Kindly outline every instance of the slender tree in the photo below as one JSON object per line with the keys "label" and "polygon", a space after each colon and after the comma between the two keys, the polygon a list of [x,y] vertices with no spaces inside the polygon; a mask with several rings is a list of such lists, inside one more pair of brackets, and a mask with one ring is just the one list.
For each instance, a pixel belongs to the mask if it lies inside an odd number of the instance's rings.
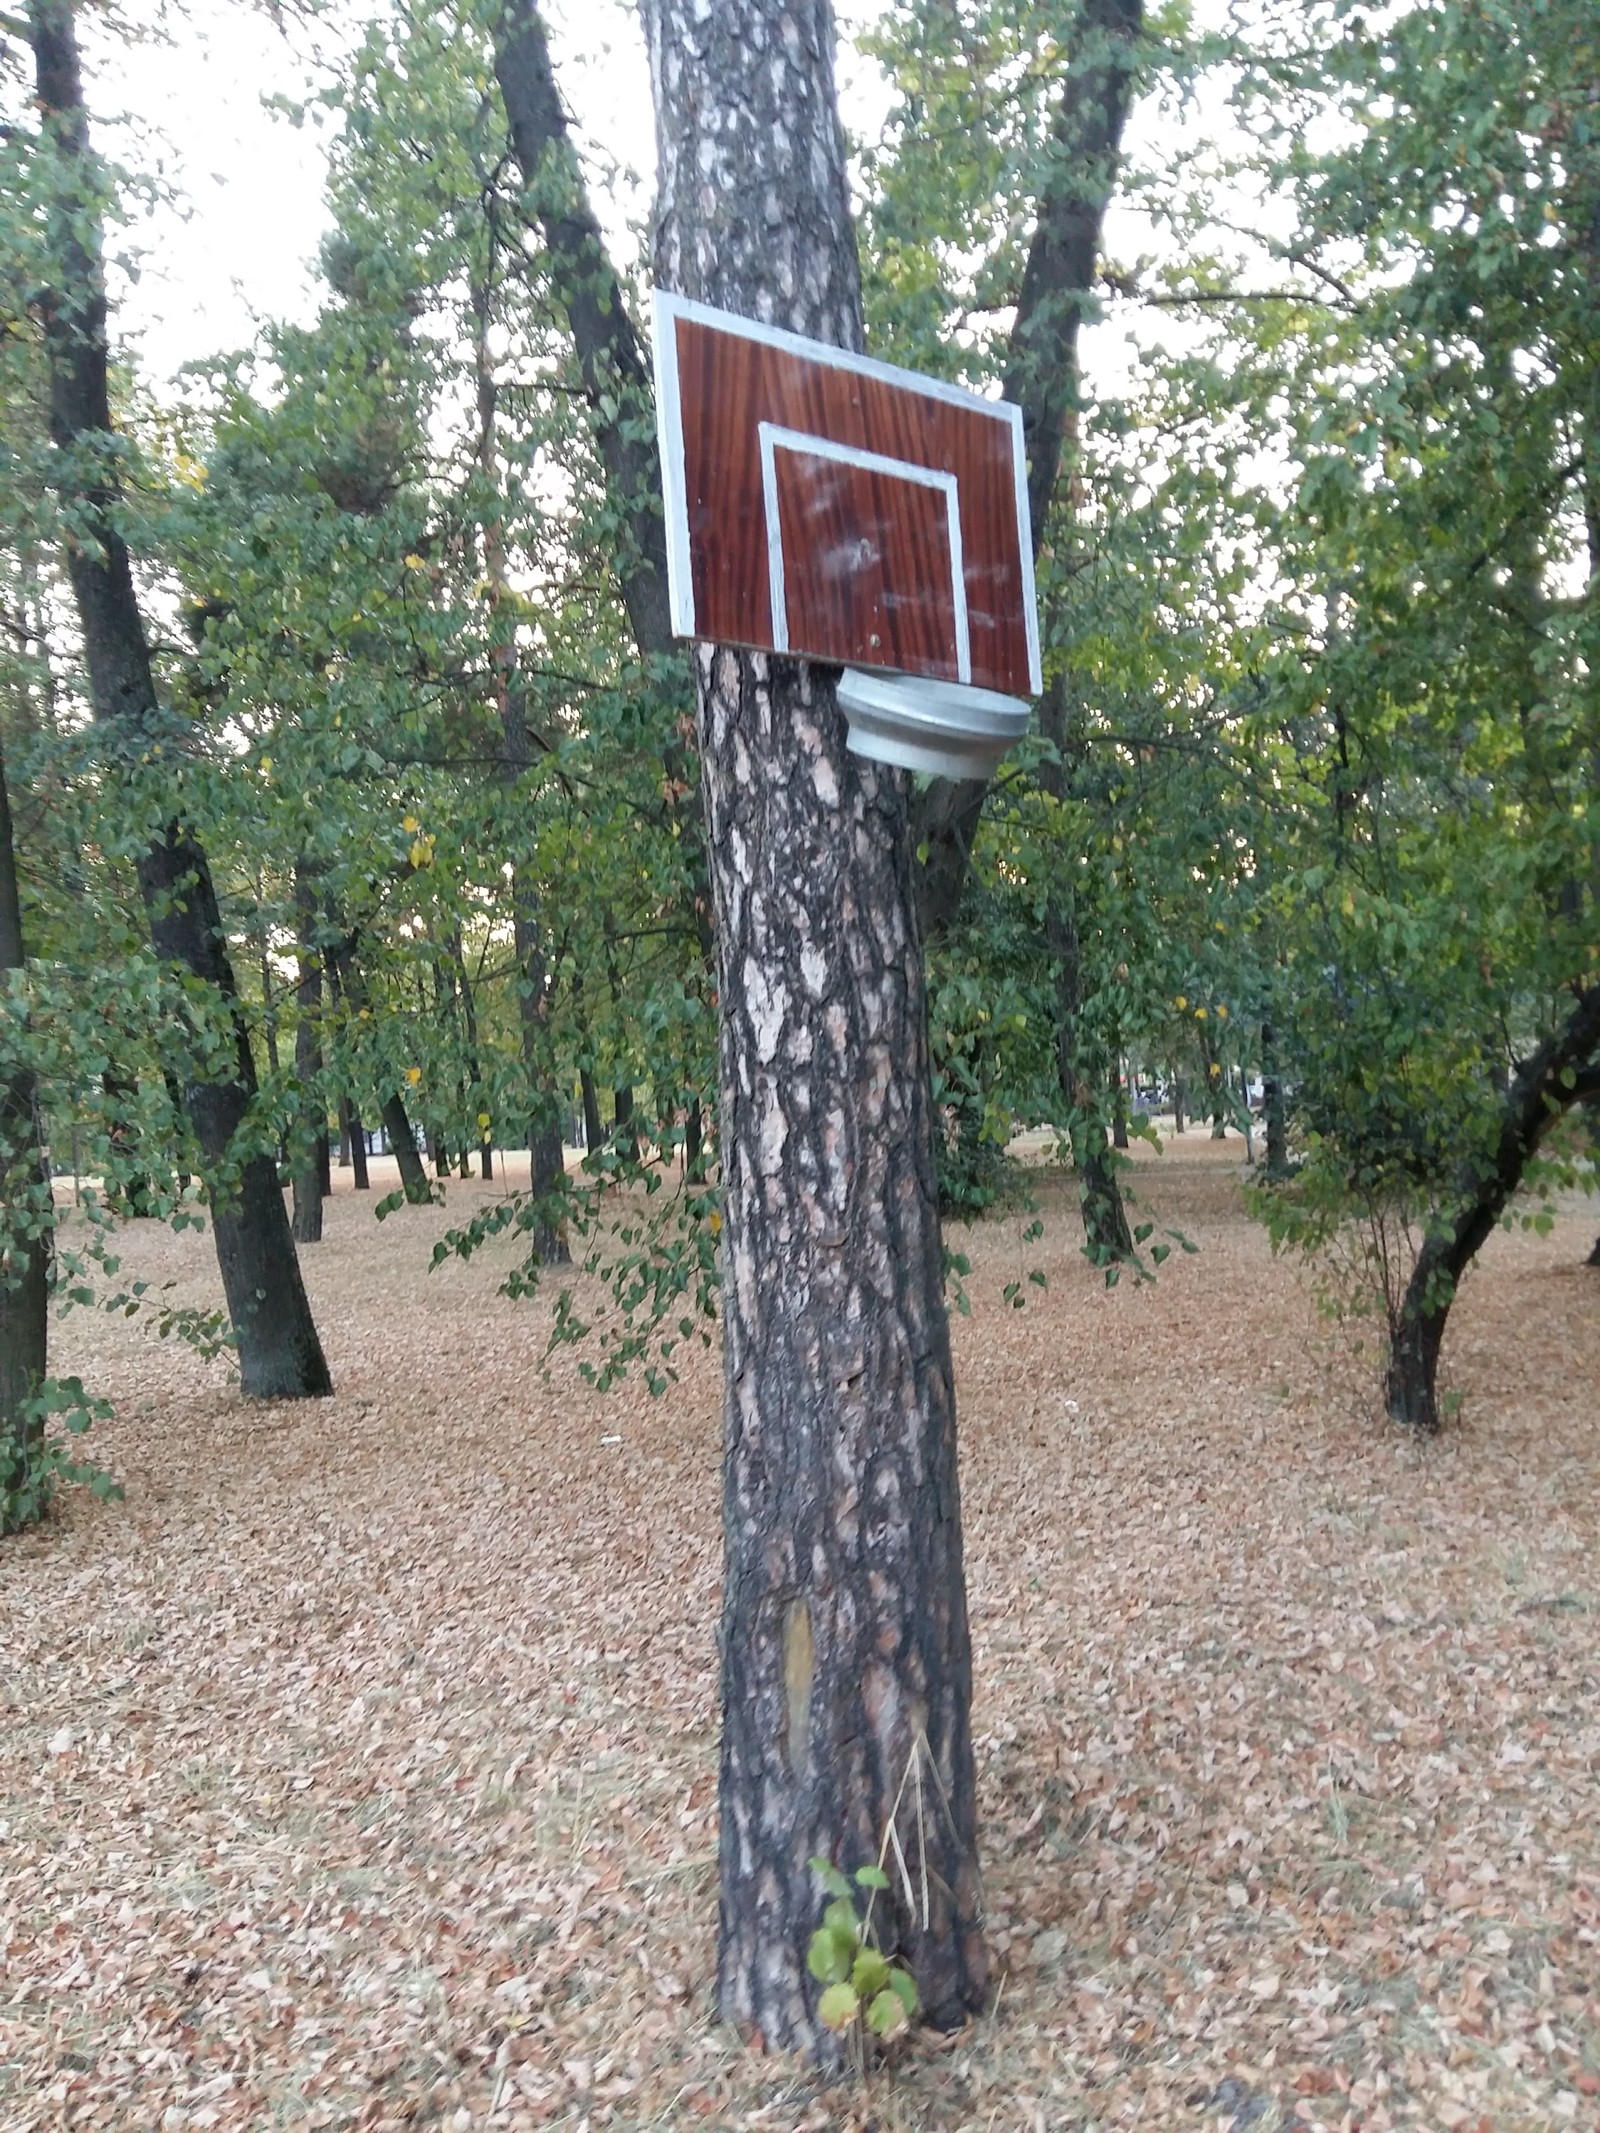
{"label": "slender tree", "polygon": [[[27,1407],[46,1375],[52,1214],[50,1182],[39,1135],[34,1074],[26,1058],[26,1024],[11,1029],[15,1055],[0,1080],[0,1187],[3,1191],[4,1241],[0,1254],[0,1530],[4,1530],[4,1505],[25,1495],[23,1486],[41,1427]],[[25,969],[25,954],[11,810],[4,763],[0,758],[0,983],[8,983]]]}
{"label": "slender tree", "polygon": [[[921,964],[904,775],[849,754],[831,669],[706,646],[696,654],[700,744],[720,983],[726,1422],[719,2004],[725,2016],[770,2042],[833,2057],[836,2041],[819,2024],[804,1952],[820,1906],[810,1858],[874,1859],[891,1819],[909,1856],[926,1846],[926,1909],[891,1902],[895,1928],[935,2022],[953,2024],[980,2005],[989,1970],[978,1918],[970,1658]],[[852,348],[864,340],[860,287],[833,78],[834,24],[829,0],[733,0],[708,14],[688,0],[647,0],[659,159],[658,281],[668,288]],[[922,1814],[911,1806],[923,1761]]]}
{"label": "slender tree", "polygon": [[[107,732],[138,748],[160,743],[163,726],[148,643],[120,521],[115,442],[108,392],[107,309],[101,254],[99,184],[84,106],[73,0],[29,0],[28,19],[41,121],[40,152],[50,159],[52,284],[38,297],[50,372],[50,430],[62,507],[68,521],[67,567],[82,629],[93,713]],[[308,1304],[273,1158],[250,1144],[256,1069],[206,855],[182,820],[171,820],[141,854],[136,871],[156,953],[224,1001],[235,1034],[233,1071],[220,1081],[196,1072],[184,1090],[185,1106],[208,1168],[215,1242],[246,1393],[258,1397],[300,1397],[331,1392],[331,1381]]]}

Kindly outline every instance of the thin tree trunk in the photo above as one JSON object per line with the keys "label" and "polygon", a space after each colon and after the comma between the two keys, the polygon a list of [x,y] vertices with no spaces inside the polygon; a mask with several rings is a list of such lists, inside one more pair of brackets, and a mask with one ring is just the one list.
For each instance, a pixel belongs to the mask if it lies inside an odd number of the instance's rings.
{"label": "thin tree trunk", "polygon": [[604,1141],[604,1129],[595,1079],[591,1069],[584,1065],[580,1070],[580,1083],[587,1153],[592,1155],[598,1152]]}
{"label": "thin tree trunk", "polygon": [[[4,1241],[0,1251],[0,1532],[12,1529],[3,1507],[23,1488],[43,1430],[24,1410],[47,1374],[48,1314],[51,1242],[54,1226],[50,1181],[39,1134],[34,1074],[24,1057],[0,1083],[0,1180],[3,1187]],[[25,971],[26,962],[8,786],[0,756],[0,985]],[[28,1032],[25,1022],[13,1030],[12,1043],[27,1046]]]}
{"label": "thin tree trunk", "polygon": [[1494,1146],[1485,1159],[1468,1159],[1462,1164],[1451,1201],[1432,1221],[1414,1266],[1392,1335],[1385,1390],[1388,1414],[1397,1422],[1427,1432],[1438,1428],[1437,1370],[1446,1324],[1462,1276],[1501,1216],[1546,1132],[1570,1105],[1600,1097],[1600,1068],[1592,1064],[1600,1050],[1600,984],[1574,993],[1565,1023],[1517,1070],[1501,1108],[1500,1128]]}
{"label": "thin tree trunk", "polygon": [[1174,1073],[1173,1082],[1173,1107],[1175,1136],[1182,1136],[1185,1130],[1184,1089],[1182,1077]]}
{"label": "thin tree trunk", "polygon": [[1290,1173],[1285,1095],[1282,1078],[1277,1069],[1276,1034],[1270,1023],[1263,1023],[1261,1030],[1266,1149],[1265,1168],[1267,1180],[1277,1182],[1286,1179]]}
{"label": "thin tree trunk", "polygon": [[[908,1958],[932,2020],[952,2026],[983,2003],[989,1970],[978,1919],[971,1677],[923,986],[904,775],[849,754],[830,669],[707,646],[696,655],[703,796],[715,902],[721,1037],[725,1396],[719,2009],[744,2030],[837,2064],[839,2043],[818,2021],[805,1947],[822,1909],[811,1857],[874,1860],[891,1820],[925,1880],[927,1915],[891,1890],[877,1913]],[[828,0],[646,0],[661,176],[656,278],[664,287],[858,349],[863,343],[860,291],[832,72],[834,28]],[[926,1757],[921,1818],[899,1787]]]}
{"label": "thin tree trunk", "polygon": [[[1036,549],[1045,540],[1069,428],[1080,401],[1079,333],[1084,319],[1097,311],[1096,277],[1104,222],[1120,168],[1122,138],[1131,104],[1144,22],[1143,0],[1084,0],[1072,32],[1060,49],[1062,89],[1045,161],[1036,217],[1008,347],[1004,397],[1022,407],[1033,537]],[[926,855],[918,874],[919,911],[926,939],[934,939],[954,923],[987,790],[984,784],[933,779],[913,803],[914,838]]]}
{"label": "thin tree trunk", "polygon": [[1120,1151],[1128,1151],[1130,1144],[1127,1090],[1124,1076],[1119,1065],[1113,1070],[1112,1085],[1113,1113],[1113,1146]]}
{"label": "thin tree trunk", "polygon": [[324,1165],[326,1154],[326,1113],[321,1091],[322,1054],[321,1019],[323,993],[322,959],[317,940],[316,892],[304,862],[295,871],[298,968],[296,1000],[295,1065],[299,1096],[291,1177],[293,1201],[292,1229],[296,1244],[321,1242],[323,1225]]}
{"label": "thin tree trunk", "polygon": [[[67,545],[67,567],[83,635],[95,720],[138,741],[162,727],[148,647],[117,513],[107,378],[106,312],[97,203],[99,176],[91,155],[81,89],[73,0],[28,0],[41,122],[52,138],[58,191],[47,212],[58,284],[39,298],[50,371],[50,428],[60,493],[76,522],[76,536]],[[140,856],[136,869],[156,954],[213,990],[227,1006],[235,1032],[235,1071],[223,1081],[192,1080],[184,1101],[209,1173],[214,1239],[247,1396],[300,1397],[331,1392],[331,1381],[308,1305],[274,1162],[266,1151],[249,1148],[256,1069],[207,861],[194,836],[176,820]]]}
{"label": "thin tree trunk", "polygon": [[364,1192],[370,1189],[370,1182],[365,1129],[353,1100],[347,1096],[341,1099],[341,1110],[346,1122],[352,1171],[353,1189]]}
{"label": "thin tree trunk", "polygon": [[414,1129],[402,1097],[396,1090],[384,1098],[381,1111],[382,1122],[398,1167],[401,1184],[406,1200],[412,1204],[430,1204],[431,1193],[426,1170],[417,1149]]}

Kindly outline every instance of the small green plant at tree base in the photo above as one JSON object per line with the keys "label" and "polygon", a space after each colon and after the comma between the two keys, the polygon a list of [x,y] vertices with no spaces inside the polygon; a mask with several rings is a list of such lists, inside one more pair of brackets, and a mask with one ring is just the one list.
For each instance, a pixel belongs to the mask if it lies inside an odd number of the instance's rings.
{"label": "small green plant at tree base", "polygon": [[[828,1861],[816,1856],[810,1862],[831,1899],[808,1948],[808,1969],[824,1988],[817,2007],[820,2019],[832,2032],[850,2035],[852,2057],[858,2072],[864,2072],[867,2035],[886,2042],[905,2030],[919,2008],[918,1990],[910,1973],[881,1952],[872,1935],[872,1911],[877,1895],[890,1885],[882,1867],[870,1864],[857,1869],[852,1880]],[[861,1891],[866,1891],[865,1909],[857,1909]]]}
{"label": "small green plant at tree base", "polygon": [[124,1490],[96,1463],[73,1458],[61,1437],[45,1433],[55,1423],[75,1437],[83,1434],[97,1421],[109,1420],[114,1410],[109,1402],[88,1396],[79,1378],[45,1379],[21,1408],[21,1435],[15,1442],[0,1448],[0,1535],[19,1531],[43,1518],[60,1483],[85,1485],[101,1501],[122,1500]]}

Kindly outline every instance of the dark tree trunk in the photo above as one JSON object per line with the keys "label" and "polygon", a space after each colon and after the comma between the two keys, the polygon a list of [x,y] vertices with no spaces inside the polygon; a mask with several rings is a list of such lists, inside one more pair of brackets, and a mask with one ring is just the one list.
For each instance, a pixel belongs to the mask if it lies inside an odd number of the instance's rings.
{"label": "dark tree trunk", "polygon": [[317,937],[317,904],[314,886],[304,863],[296,868],[295,893],[298,945],[298,980],[296,996],[295,1067],[300,1092],[291,1177],[293,1201],[292,1231],[297,1244],[321,1242],[323,1226],[324,1167],[327,1152],[326,1115],[321,1090],[322,1055],[321,1024],[323,989],[322,959]]}
{"label": "dark tree trunk", "polygon": [[586,1145],[587,1152],[592,1155],[598,1152],[604,1141],[604,1128],[601,1114],[597,1087],[592,1070],[585,1066],[580,1068],[580,1083]]}
{"label": "dark tree trunk", "polygon": [[[1087,1256],[1104,1270],[1132,1258],[1134,1247],[1111,1150],[1099,1107],[1106,1062],[1083,1040],[1081,941],[1068,890],[1053,882],[1046,892],[1046,945],[1053,964],[1057,1077],[1077,1179]],[[1042,717],[1045,731],[1057,748],[1057,760],[1042,767],[1041,780],[1058,798],[1066,795],[1073,753],[1064,693],[1058,684],[1047,697]]]}
{"label": "dark tree trunk", "polygon": [[[1105,216],[1116,183],[1144,24],[1143,0],[1084,0],[1071,38],[1061,51],[1062,88],[1039,189],[1037,213],[1008,349],[1004,396],[1022,408],[1034,547],[1045,539],[1069,424],[1078,406],[1080,389],[1079,334],[1085,316],[1094,316],[1096,271]],[[987,787],[933,779],[913,804],[914,840],[928,855],[918,874],[919,911],[926,939],[934,939],[955,921]]]}
{"label": "dark tree trunk", "polygon": [[619,1155],[630,1164],[640,1161],[640,1142],[635,1113],[634,1091],[630,1084],[622,1084],[613,1089],[613,1105],[614,1115],[613,1140]]}
{"label": "dark tree trunk", "polygon": [[401,1184],[406,1200],[412,1204],[430,1204],[431,1193],[426,1170],[416,1146],[415,1133],[403,1099],[396,1090],[384,1099],[381,1112],[382,1122],[398,1167]]}
{"label": "dark tree trunk", "polygon": [[1586,1261],[1586,1265],[1600,1267],[1600,1238],[1597,1238],[1596,1243]]}
{"label": "dark tree trunk", "polygon": [[[893,1892],[878,1908],[911,1964],[933,2021],[954,2025],[983,2003],[989,1965],[978,1922],[970,1664],[923,987],[903,775],[849,754],[830,669],[707,647],[696,655],[706,846],[713,866],[721,1028],[725,1403],[719,2010],[745,2031],[837,2064],[839,2042],[819,2024],[804,1954],[822,1904],[810,1857],[874,1860],[892,1817],[912,1858],[926,1841],[928,1925]],[[663,286],[830,341],[862,346],[861,302],[833,80],[834,26],[828,0],[646,0],[659,148],[658,278]],[[921,1756],[931,1757],[921,1824],[896,1793]]]}
{"label": "dark tree trunk", "polygon": [[1173,1107],[1175,1135],[1181,1136],[1185,1130],[1184,1089],[1181,1076],[1173,1075]]}
{"label": "dark tree trunk", "polygon": [[1288,1148],[1286,1106],[1282,1077],[1277,1070],[1276,1036],[1271,1024],[1263,1023],[1261,1033],[1263,1068],[1263,1102],[1265,1117],[1265,1171],[1269,1181],[1282,1181],[1290,1175]]}
{"label": "dark tree trunk", "polygon": [[153,1181],[140,1163],[136,1134],[129,1115],[137,1109],[139,1094],[138,1084],[114,1068],[108,1068],[102,1076],[102,1090],[107,1102],[107,1137],[112,1170],[107,1182],[107,1202],[115,1211],[135,1217],[147,1217],[155,1214],[160,1200]]}
{"label": "dark tree trunk", "polygon": [[[79,530],[67,547],[68,573],[83,632],[93,712],[97,721],[141,742],[162,727],[150,657],[118,517],[107,379],[106,305],[100,255],[98,189],[82,98],[73,0],[28,0],[41,121],[53,139],[57,192],[48,212],[57,286],[39,295],[50,374],[50,427],[60,493]],[[331,1382],[304,1290],[275,1164],[266,1151],[249,1149],[256,1071],[206,857],[193,836],[176,820],[140,856],[136,872],[156,954],[214,990],[228,1006],[235,1030],[235,1069],[225,1081],[191,1081],[184,1100],[207,1170],[215,1243],[247,1396],[298,1397],[331,1392]]]}
{"label": "dark tree trunk", "polygon": [[1113,1146],[1120,1151],[1127,1151],[1130,1145],[1127,1093],[1125,1080],[1120,1069],[1114,1070],[1112,1081],[1113,1115]]}
{"label": "dark tree trunk", "polygon": [[1386,1382],[1386,1407],[1394,1421],[1431,1432],[1438,1428],[1437,1368],[1449,1311],[1463,1275],[1517,1189],[1529,1161],[1552,1124],[1570,1105],[1600,1096],[1600,1069],[1592,1064],[1600,1050],[1600,984],[1573,994],[1566,1020],[1515,1073],[1501,1105],[1500,1125],[1494,1146],[1484,1158],[1463,1161],[1450,1202],[1432,1222],[1416,1262],[1392,1334]]}
{"label": "dark tree trunk", "polygon": [[355,1106],[349,1095],[342,1095],[339,1100],[342,1161],[347,1161],[352,1170],[353,1190],[362,1191],[370,1189],[365,1131]]}
{"label": "dark tree trunk", "polygon": [[702,1111],[699,1096],[691,1096],[688,1106],[685,1121],[684,1157],[686,1179],[693,1182],[703,1182],[705,1175],[705,1156]]}
{"label": "dark tree trunk", "polygon": [[[539,1221],[530,1234],[535,1251],[544,1265],[561,1266],[571,1263],[560,1212],[565,1184],[565,1166],[560,1124],[561,1099],[550,1078],[548,1027],[547,974],[543,927],[536,894],[525,866],[516,864],[512,875],[513,941],[517,970],[519,1029],[529,1102],[527,1140],[530,1153],[530,1193],[542,1204]],[[531,763],[531,747],[522,692],[513,687],[505,690],[502,705],[502,764],[505,780],[513,786]]]}
{"label": "dark tree trunk", "polygon": [[[34,1073],[24,1061],[0,1082],[0,1186],[3,1190],[4,1237],[0,1247],[0,1531],[11,1530],[2,1510],[8,1497],[23,1486],[41,1433],[39,1425],[23,1411],[46,1375],[51,1241],[54,1227],[50,1182],[39,1135]],[[4,763],[0,757],[0,985],[26,968],[11,812]],[[27,1044],[26,1026],[13,1032],[13,1043]]]}

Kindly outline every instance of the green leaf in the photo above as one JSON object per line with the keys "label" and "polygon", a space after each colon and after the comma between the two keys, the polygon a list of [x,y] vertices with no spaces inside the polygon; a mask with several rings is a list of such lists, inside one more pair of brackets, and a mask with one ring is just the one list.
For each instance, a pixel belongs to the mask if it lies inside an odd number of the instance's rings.
{"label": "green leaf", "polygon": [[874,2034],[887,2040],[906,2028],[910,2019],[910,2012],[903,1999],[893,1988],[883,1988],[871,2001],[867,2015],[868,2024]]}
{"label": "green leaf", "polygon": [[890,1886],[889,1878],[882,1868],[876,1865],[868,1864],[856,1870],[855,1879],[859,1886],[885,1892]]}
{"label": "green leaf", "polygon": [[821,1996],[818,2006],[818,2016],[825,2026],[835,2032],[842,2031],[855,2021],[861,2007],[858,1995],[848,1983],[839,1982],[829,1986]]}
{"label": "green leaf", "polygon": [[850,1975],[851,1986],[863,2001],[869,2000],[887,1987],[890,1974],[890,1965],[884,1956],[876,1949],[867,1948],[862,1950],[853,1964]]}
{"label": "green leaf", "polygon": [[900,2000],[908,2017],[914,2017],[920,2005],[918,1990],[909,1972],[897,1965],[890,1970],[889,1988]]}

